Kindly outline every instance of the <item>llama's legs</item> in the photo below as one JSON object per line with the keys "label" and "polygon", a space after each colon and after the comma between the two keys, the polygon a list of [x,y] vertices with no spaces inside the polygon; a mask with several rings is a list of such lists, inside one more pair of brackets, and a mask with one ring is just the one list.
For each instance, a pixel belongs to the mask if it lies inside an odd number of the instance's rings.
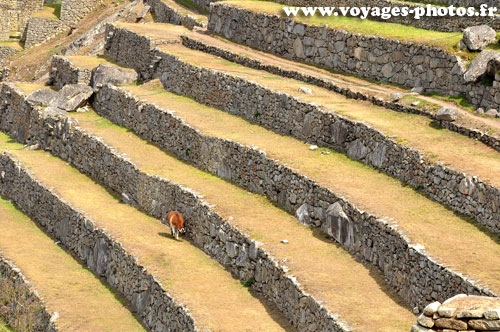
{"label": "llama's legs", "polygon": [[175,231],[176,236],[176,240],[179,240],[179,231],[177,228]]}
{"label": "llama's legs", "polygon": [[175,236],[175,228],[172,226],[170,226],[171,231],[171,235],[173,239]]}

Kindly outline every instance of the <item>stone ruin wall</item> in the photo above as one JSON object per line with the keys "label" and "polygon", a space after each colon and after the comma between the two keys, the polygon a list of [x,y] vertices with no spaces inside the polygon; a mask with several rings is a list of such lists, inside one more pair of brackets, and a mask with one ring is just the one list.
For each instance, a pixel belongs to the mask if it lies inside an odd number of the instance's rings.
{"label": "stone ruin wall", "polygon": [[37,17],[32,17],[29,21],[24,33],[25,48],[29,48],[43,43],[66,29],[66,25],[62,21],[53,19]]}
{"label": "stone ruin wall", "polygon": [[[21,270],[10,261],[3,257],[0,251],[0,282],[6,289],[0,289],[0,296],[4,302],[1,304],[5,304],[0,309],[0,316],[9,326],[13,327],[17,326],[18,318],[24,312],[24,308],[36,307],[38,309],[27,323],[33,324],[31,327],[33,331],[48,332],[57,332],[57,327],[51,320],[51,314],[47,311],[43,301],[36,292],[31,289],[32,285],[30,281],[22,274]],[[5,166],[10,162],[10,156],[3,153],[0,156],[0,170],[5,172]],[[11,289],[15,291],[9,293],[3,293],[3,291]],[[28,326],[20,326],[20,329],[28,329]],[[14,163],[12,170],[18,171]],[[0,187],[3,183],[3,177],[0,181]]]}
{"label": "stone ruin wall", "polygon": [[435,123],[441,127],[479,141],[500,152],[500,139],[486,132],[480,131],[474,128],[447,121],[440,121],[434,113],[428,110],[402,104],[397,101],[387,101],[381,98],[360,91],[356,91],[347,86],[341,86],[332,81],[293,70],[284,69],[279,66],[264,63],[259,60],[240,55],[231,51],[212,44],[208,44],[202,41],[185,35],[181,36],[182,44],[189,48],[220,57],[231,62],[237,63],[250,68],[261,70],[280,76],[304,82],[328,89],[333,92],[341,94],[349,99],[366,101],[376,106],[379,106],[393,111],[424,116],[432,119]]}
{"label": "stone ruin wall", "polygon": [[458,57],[438,48],[374,36],[367,36],[334,29],[297,23],[291,19],[232,7],[225,4],[216,3],[211,5],[208,29],[235,42],[297,61],[323,66],[362,77],[377,80],[387,79],[391,83],[411,88],[422,87],[428,92],[434,92],[446,95],[455,95],[464,94],[476,107],[500,109],[500,81],[495,80],[492,86],[486,86],[479,83],[465,83],[463,78],[466,68],[464,61]]}
{"label": "stone ruin wall", "polygon": [[5,41],[9,39],[10,35],[10,29],[11,23],[10,14],[10,10],[8,6],[4,4],[0,3],[0,23],[1,21],[0,28],[0,41]]}
{"label": "stone ruin wall", "polygon": [[86,16],[98,6],[104,0],[84,0],[86,1],[78,0],[62,0],[61,9],[61,14],[60,18],[66,25],[71,25],[76,23]]}
{"label": "stone ruin wall", "polygon": [[428,305],[417,319],[417,323],[411,328],[411,332],[436,332],[440,331],[453,332],[469,332],[492,331],[490,332],[500,331],[500,299],[496,298],[488,298],[476,296],[467,296],[464,294],[460,294],[447,300],[441,304],[440,302],[434,302]]}
{"label": "stone ruin wall", "polygon": [[198,22],[194,16],[188,14],[184,15],[174,8],[173,8],[163,1],[161,0],[144,0],[144,3],[151,7],[151,12],[154,16],[155,22],[168,23],[176,25],[180,25],[184,26],[189,29],[192,29],[197,26],[202,28],[204,24],[202,22]]}

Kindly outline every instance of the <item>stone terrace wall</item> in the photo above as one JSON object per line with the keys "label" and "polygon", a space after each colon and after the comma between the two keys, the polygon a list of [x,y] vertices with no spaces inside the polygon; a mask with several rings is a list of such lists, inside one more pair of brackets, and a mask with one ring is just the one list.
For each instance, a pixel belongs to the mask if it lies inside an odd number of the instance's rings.
{"label": "stone terrace wall", "polygon": [[188,36],[181,36],[182,44],[189,48],[218,56],[229,61],[241,64],[247,67],[266,71],[284,77],[290,78],[319,86],[334,92],[339,93],[350,99],[367,101],[375,105],[394,111],[425,116],[433,120],[441,127],[468,137],[478,140],[500,152],[500,139],[487,133],[452,122],[437,120],[435,113],[427,110],[401,104],[396,101],[386,101],[378,97],[358,91],[351,90],[349,87],[341,87],[332,81],[292,70],[283,69],[278,66],[263,63],[259,60],[239,55],[231,51],[192,38]]}
{"label": "stone terrace wall", "polygon": [[29,20],[29,22],[25,31],[25,35],[23,38],[25,42],[25,48],[29,48],[40,44],[50,39],[56,35],[64,30],[66,26],[62,21],[54,19],[44,18],[38,17],[34,17]]}
{"label": "stone terrace wall", "polygon": [[75,84],[79,83],[88,84],[90,83],[92,73],[90,69],[76,67],[70,60],[62,56],[54,55],[51,60],[50,76],[50,80],[59,90],[63,87],[68,84]]}
{"label": "stone terrace wall", "polygon": [[[81,130],[74,121],[70,121],[66,116],[42,113],[26,104],[23,93],[9,85],[3,84],[2,95],[12,96],[0,114],[0,129],[9,134],[17,141],[25,143],[34,143],[67,161],[84,173],[98,181],[117,194],[127,198],[127,202],[157,218],[165,217],[166,210],[179,210],[186,218],[186,236],[207,254],[214,258],[242,281],[254,278],[253,289],[261,293],[289,319],[291,324],[301,330],[305,330],[314,324],[318,330],[347,332],[347,326],[309,295],[305,293],[293,277],[287,274],[274,258],[261,248],[258,243],[250,239],[213,211],[209,204],[203,201],[199,195],[183,187],[156,176],[152,176],[139,170],[134,164],[106,145],[98,138]],[[148,317],[157,317],[151,313]]]}
{"label": "stone terrace wall", "polygon": [[0,64],[2,64],[3,60],[19,52],[18,51],[18,50],[8,46],[0,46]]}
{"label": "stone terrace wall", "polygon": [[188,14],[186,15],[182,14],[177,10],[171,7],[166,3],[161,0],[144,0],[145,3],[151,6],[151,12],[153,13],[155,22],[168,23],[178,25],[182,25],[188,28],[188,29],[192,29],[196,26],[202,27],[205,25],[201,22],[197,22],[196,18]]}
{"label": "stone terrace wall", "polygon": [[10,12],[8,6],[1,4],[0,5],[0,22],[2,22],[0,25],[0,41],[5,41],[9,40],[10,36]]}
{"label": "stone terrace wall", "polygon": [[[395,227],[367,213],[361,211],[351,204],[324,187],[265,156],[263,152],[231,141],[205,135],[189,126],[172,112],[160,108],[154,105],[141,102],[125,90],[106,85],[96,95],[93,105],[96,112],[117,124],[133,130],[144,138],[173,154],[178,158],[193,164],[199,168],[235,183],[253,192],[267,196],[270,200],[290,212],[306,216],[299,218],[303,223],[321,228],[325,233],[336,240],[361,261],[370,263],[380,270],[391,287],[410,305],[421,309],[428,303],[438,298],[442,300],[461,292],[495,295],[437,263],[425,253],[421,247],[412,245],[406,237]],[[340,208],[346,217],[341,219],[339,224],[332,211]]]}
{"label": "stone terrace wall", "polygon": [[[131,303],[143,322],[150,330],[161,332],[168,330],[197,331],[193,319],[183,306],[175,303],[175,301],[146,269],[138,263],[136,258],[128,254],[119,242],[115,241],[102,229],[97,228],[94,222],[75,209],[38,181],[34,176],[11,157],[3,154],[0,163],[0,171],[5,173],[0,182],[0,190],[3,196],[12,200],[20,209],[34,220],[51,236],[62,243],[70,252],[81,260],[97,275],[105,278],[110,286],[125,296]],[[34,137],[29,136],[30,129],[46,136],[42,137],[53,145],[52,150],[57,150],[58,142],[55,136],[71,130],[73,125],[67,118],[49,117],[42,118],[38,110],[31,107],[25,102],[20,92],[7,85],[3,85],[0,93],[5,100],[2,106],[2,129],[16,135],[16,139],[26,142]],[[94,156],[90,153],[85,156],[78,156],[90,163]],[[86,137],[85,143],[91,144],[93,139]],[[105,169],[106,160],[102,160],[100,166]],[[41,131],[43,126],[52,130]],[[10,119],[15,122],[7,124]]]}
{"label": "stone terrace wall", "polygon": [[11,0],[11,3],[16,3],[13,12],[13,18],[18,22],[11,22],[11,25],[17,26],[17,31],[22,32],[24,31],[33,13],[37,11],[42,9],[44,1],[42,0]]}
{"label": "stone terrace wall", "polygon": [[[55,325],[51,320],[51,314],[48,313],[43,302],[36,293],[30,289],[31,284],[14,264],[0,255],[0,283],[3,287],[0,290],[0,315],[10,326],[14,327],[18,326],[20,330],[29,328],[20,322],[20,326],[16,325],[20,316],[26,317],[26,309],[37,309],[28,318],[28,323],[33,327],[32,331],[54,332],[58,331]],[[9,160],[9,156],[2,154],[0,157],[0,166],[3,170],[3,166]]]}
{"label": "stone terrace wall", "polygon": [[100,4],[102,3],[102,0],[87,0],[83,1],[79,0],[62,0],[60,19],[65,23],[70,25],[76,23],[86,16],[92,11]]}
{"label": "stone terrace wall", "polygon": [[[151,79],[163,73],[162,80],[166,88],[193,98],[200,103],[204,103],[242,117],[279,133],[292,136],[305,141],[334,149],[366,164],[382,170],[389,175],[399,179],[449,207],[474,219],[495,233],[500,234],[500,189],[487,184],[476,177],[471,177],[437,163],[433,165],[425,161],[418,151],[399,144],[379,131],[365,124],[331,112],[325,111],[316,105],[304,102],[287,94],[273,91],[251,81],[216,71],[198,67],[184,62],[176,57],[156,49],[152,51],[141,47],[148,44],[148,38],[127,30],[108,26],[106,39],[105,54],[117,62],[135,68],[144,79]],[[128,46],[124,52],[117,42]],[[146,61],[142,64],[138,59]],[[256,112],[261,115],[255,117]]]}
{"label": "stone terrace wall", "polygon": [[[383,19],[377,16],[368,16],[368,19],[377,21],[395,23],[430,30],[448,32],[459,32],[468,27],[484,24],[492,19],[489,17],[463,16],[465,17],[451,16],[437,17],[423,16],[416,20],[412,14],[405,16],[393,16],[387,19]],[[384,0],[317,0],[313,1],[309,0],[273,0],[288,6],[306,7],[311,6],[358,7],[371,7],[410,8],[410,11],[420,7],[426,8],[421,4],[401,3],[396,1]],[[491,23],[491,27],[496,30],[500,30],[500,23],[498,20]]]}
{"label": "stone terrace wall", "polygon": [[428,92],[434,92],[446,95],[465,94],[475,107],[500,108],[500,84],[492,86],[485,86],[480,83],[471,84],[463,82],[463,75],[466,69],[464,61],[458,57],[438,48],[375,36],[367,36],[330,28],[301,24],[290,19],[263,13],[257,13],[215,2],[211,7],[208,29],[233,41],[294,60],[323,66],[336,70],[376,80],[387,79],[388,82],[408,87],[423,87]]}

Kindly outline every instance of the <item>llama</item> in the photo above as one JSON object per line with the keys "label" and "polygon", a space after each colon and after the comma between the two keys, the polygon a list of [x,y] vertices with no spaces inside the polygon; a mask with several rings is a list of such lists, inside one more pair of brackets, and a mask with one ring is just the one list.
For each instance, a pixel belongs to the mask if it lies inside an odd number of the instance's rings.
{"label": "llama", "polygon": [[180,212],[174,211],[170,211],[172,212],[169,212],[166,219],[162,217],[162,223],[170,226],[171,232],[173,238],[176,238],[176,240],[179,240],[179,233],[183,233],[184,231],[184,221],[183,217]]}

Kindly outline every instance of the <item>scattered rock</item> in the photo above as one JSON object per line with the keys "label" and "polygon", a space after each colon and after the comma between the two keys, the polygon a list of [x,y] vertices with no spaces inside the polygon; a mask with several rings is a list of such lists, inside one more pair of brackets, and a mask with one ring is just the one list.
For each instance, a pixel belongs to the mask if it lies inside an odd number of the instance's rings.
{"label": "scattered rock", "polygon": [[500,329],[500,320],[494,320],[479,319],[475,320],[470,320],[468,323],[470,328],[473,329],[483,331],[499,331]]}
{"label": "scattered rock", "polygon": [[368,152],[368,148],[365,147],[360,139],[357,139],[350,144],[348,148],[347,154],[350,158],[358,160],[364,159]]}
{"label": "scattered rock", "polygon": [[498,111],[495,109],[489,109],[485,114],[488,116],[493,117],[497,117],[498,115]]}
{"label": "scattered rock", "polygon": [[475,26],[467,28],[464,31],[463,38],[463,42],[467,48],[471,51],[481,51],[485,49],[487,45],[488,45],[496,40],[496,31],[492,28],[486,25],[479,26]]}
{"label": "scattered rock", "polygon": [[307,203],[303,203],[297,210],[296,212],[296,216],[299,221],[300,222],[307,225],[310,221],[310,218],[308,209],[308,205]]}
{"label": "scattered rock", "polygon": [[437,112],[436,116],[437,120],[444,121],[449,121],[451,122],[457,120],[459,117],[459,113],[456,109],[443,107]]}
{"label": "scattered rock", "polygon": [[414,101],[416,102],[412,102],[411,105],[412,106],[418,106],[420,103],[420,101]]}
{"label": "scattered rock", "polygon": [[325,155],[329,155],[331,153],[328,151],[321,151],[321,154]]}
{"label": "scattered rock", "polygon": [[41,106],[45,107],[50,105],[58,96],[58,92],[51,89],[40,89],[33,92],[27,97],[27,101],[37,106]]}
{"label": "scattered rock", "polygon": [[303,93],[305,94],[312,95],[313,93],[311,89],[306,87],[299,87],[298,91]]}
{"label": "scattered rock", "polygon": [[91,80],[91,85],[94,89],[99,88],[108,83],[115,85],[122,85],[129,84],[134,82],[138,80],[138,75],[136,71],[132,69],[125,68],[103,64],[101,64],[93,70]]}
{"label": "scattered rock", "polygon": [[84,84],[71,84],[63,87],[59,93],[58,97],[48,106],[54,109],[65,112],[72,112],[85,105],[93,93],[93,89],[89,86]]}
{"label": "scattered rock", "polygon": [[437,328],[446,329],[463,330],[467,330],[468,326],[466,322],[455,319],[449,318],[440,318],[435,321],[435,325]]}
{"label": "scattered rock", "polygon": [[404,97],[404,94],[402,93],[395,93],[394,95],[393,93],[392,100],[393,102],[397,102],[398,101]]}
{"label": "scattered rock", "polygon": [[496,309],[493,309],[489,310],[484,313],[484,318],[488,319],[489,320],[495,320],[500,319],[500,308]]}
{"label": "scattered rock", "polygon": [[311,145],[309,148],[309,150],[313,151],[318,149],[318,146],[316,145]]}
{"label": "scattered rock", "polygon": [[413,88],[412,88],[411,92],[419,94],[421,94],[426,90],[422,87],[415,87]]}
{"label": "scattered rock", "polygon": [[436,312],[437,314],[438,309],[441,304],[441,303],[436,301],[436,302],[431,303],[424,308],[423,313],[425,315],[429,317],[432,317]]}
{"label": "scattered rock", "polygon": [[490,73],[490,71],[493,75],[496,71],[495,69],[500,65],[500,53],[493,51],[482,51],[480,55],[479,55],[472,61],[467,70],[464,74],[464,78],[465,82],[476,82],[479,78],[485,74]]}
{"label": "scattered rock", "polygon": [[282,242],[280,243],[284,244],[288,244],[290,242],[288,240],[284,239],[280,241]]}
{"label": "scattered rock", "polygon": [[483,108],[478,108],[476,111],[477,114],[480,115],[484,114],[485,113]]}
{"label": "scattered rock", "polygon": [[434,326],[434,321],[432,318],[427,316],[423,314],[421,314],[418,318],[417,320],[418,324],[424,327],[431,328]]}
{"label": "scattered rock", "polygon": [[433,331],[429,329],[421,326],[417,324],[416,324],[412,326],[411,331],[412,332],[430,332]]}

